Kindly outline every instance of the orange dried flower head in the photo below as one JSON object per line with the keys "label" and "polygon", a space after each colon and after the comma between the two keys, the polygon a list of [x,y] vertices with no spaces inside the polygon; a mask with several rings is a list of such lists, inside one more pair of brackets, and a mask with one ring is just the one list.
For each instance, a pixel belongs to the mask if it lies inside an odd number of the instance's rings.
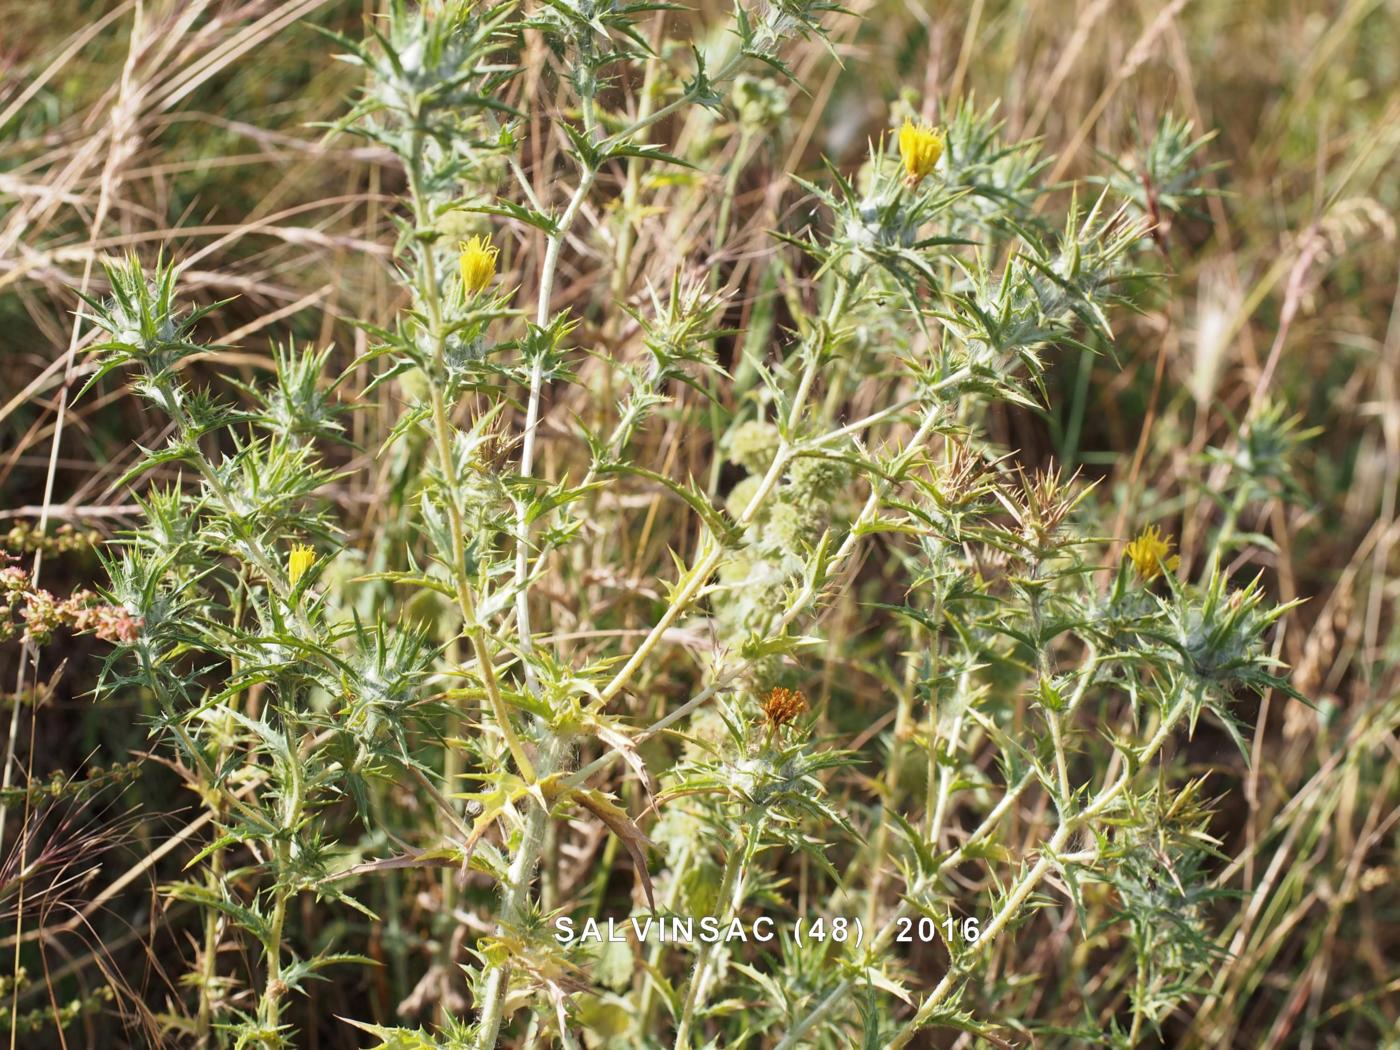
{"label": "orange dried flower head", "polygon": [[808,709],[806,697],[801,691],[779,686],[775,686],[766,693],[760,702],[764,723],[771,731],[792,723]]}

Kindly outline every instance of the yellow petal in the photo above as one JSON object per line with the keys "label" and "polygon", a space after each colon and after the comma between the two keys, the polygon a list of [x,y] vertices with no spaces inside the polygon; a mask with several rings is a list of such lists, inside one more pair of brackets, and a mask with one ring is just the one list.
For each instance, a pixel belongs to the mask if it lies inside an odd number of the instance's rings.
{"label": "yellow petal", "polygon": [[315,550],[311,546],[302,544],[293,544],[289,556],[288,575],[291,585],[295,587],[308,570],[315,564],[316,558]]}
{"label": "yellow petal", "polygon": [[499,251],[486,237],[475,236],[460,244],[459,266],[464,293],[468,295],[475,295],[484,290],[495,277],[497,260]]}

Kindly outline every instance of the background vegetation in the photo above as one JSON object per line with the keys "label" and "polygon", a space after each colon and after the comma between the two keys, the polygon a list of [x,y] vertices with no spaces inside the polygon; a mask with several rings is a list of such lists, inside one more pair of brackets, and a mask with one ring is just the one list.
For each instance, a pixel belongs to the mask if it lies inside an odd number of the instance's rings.
{"label": "background vegetation", "polygon": [[[415,188],[392,144],[342,131],[366,78],[316,26],[359,43],[376,6],[301,1],[83,4],[0,4],[0,545],[18,557],[0,669],[7,752],[0,847],[0,1011],[13,1046],[189,1045],[285,1038],[304,1046],[416,1045],[387,1028],[423,1026],[444,1041],[480,1011],[505,873],[431,865],[444,818],[438,776],[489,806],[493,782],[452,777],[507,762],[506,743],[450,708],[484,703],[451,601],[351,579],[409,568],[427,446],[384,442],[427,389],[374,354],[440,261],[403,234]],[[650,330],[616,310],[619,300],[648,319],[674,273],[724,297],[702,327],[732,383],[667,386],[668,404],[636,431],[630,462],[650,468],[591,504],[581,545],[533,586],[541,628],[574,669],[629,653],[666,607],[666,587],[700,540],[698,516],[659,476],[723,502],[745,474],[734,440],[763,388],[745,361],[775,367],[829,289],[800,250],[770,233],[804,234],[814,186],[855,174],[905,113],[951,123],[962,100],[1002,122],[1005,142],[1036,140],[1045,163],[1027,212],[1062,228],[1075,180],[1082,215],[1106,181],[1155,227],[1132,251],[1132,306],[1110,312],[1111,344],[1082,323],[1052,341],[1026,400],[989,395],[971,430],[1004,481],[1058,468],[1055,492],[1079,471],[1074,521],[1104,590],[1130,572],[1123,545],[1149,524],[1173,538],[1182,579],[1206,587],[1216,565],[1241,587],[1257,574],[1270,606],[1300,600],[1262,638],[1292,688],[1232,694],[1243,748],[1210,716],[1166,749],[1161,776],[1200,855],[1186,940],[1156,941],[1186,905],[1169,894],[1118,918],[1129,895],[1052,879],[977,965],[953,1015],[916,1035],[928,1045],[1394,1046],[1400,1017],[1397,825],[1400,809],[1397,487],[1400,482],[1400,290],[1394,217],[1400,209],[1400,6],[1393,2],[980,2],[932,6],[879,0],[819,14],[826,31],[784,47],[795,88],[726,84],[722,112],[679,113],[652,138],[694,168],[623,157],[605,164],[561,256],[545,312],[570,311],[569,376],[544,391],[537,434],[539,477],[577,484],[590,464],[578,430],[611,427],[624,374],[598,362],[642,363]],[[397,769],[313,814],[337,879],[296,884],[284,840],[217,837],[233,821],[212,783],[285,813],[281,768],[252,742],[267,690],[248,672],[230,705],[251,723],[223,725],[205,753],[248,758],[202,780],[157,689],[103,663],[135,628],[82,593],[111,587],[102,545],[161,517],[135,500],[167,498],[167,526],[204,516],[169,494],[204,487],[191,460],[170,460],[128,482],[147,452],[190,437],[126,371],[94,378],[101,330],[75,313],[113,290],[103,263],[133,253],[155,274],[160,252],[180,265],[179,301],[209,307],[172,376],[248,413],[272,412],[250,391],[295,373],[293,345],[327,350],[308,379],[336,433],[313,515],[298,509],[280,536],[226,539],[283,561],[291,543],[314,540],[323,556],[307,584],[341,601],[321,622],[429,622],[411,717],[391,721],[432,776]],[[884,848],[892,861],[848,909],[873,918],[894,908],[914,853],[898,853],[877,802],[904,797],[917,815],[938,761],[918,750],[918,664],[890,654],[939,651],[898,611],[918,589],[889,536],[867,536],[806,627],[822,644],[782,653],[781,687],[803,692],[812,714],[769,735],[841,762],[809,770],[827,808],[795,822],[841,870]],[[643,903],[633,829],[660,891],[687,836],[714,849],[705,885],[724,883],[725,810],[699,814],[712,832],[666,825],[621,764],[592,780],[636,825],[600,796],[542,830],[542,907],[618,916]],[[653,993],[633,984],[633,960],[603,957],[563,972],[515,971],[524,1009],[505,1022],[505,1045],[560,1039],[554,1008],[567,999],[576,1039],[674,1042],[690,962],[663,961]],[[772,1045],[825,994],[822,957],[793,955],[713,994],[696,1019],[696,1043]],[[523,73],[500,86],[500,99],[526,112],[515,157],[537,196],[562,208],[575,181],[554,123],[590,121],[535,27]],[[888,1045],[950,968],[946,947],[901,952],[882,985],[801,1034],[815,1045]],[[643,729],[700,690],[719,625],[694,618],[613,711],[618,731]],[[997,831],[1005,856],[949,872],[965,913],[989,918],[1003,889],[996,865],[1033,857],[1057,818],[1051,791],[1029,793]],[[809,841],[764,853],[749,909],[804,914],[841,898]],[[455,215],[443,236],[493,231],[509,306],[534,312],[547,232],[508,218]],[[680,84],[692,67],[686,43],[724,32],[725,8],[633,14]],[[269,994],[267,931],[228,904],[265,901],[289,956],[350,955],[286,997]],[[978,775],[1001,783],[1004,747],[978,735],[956,770],[967,807],[948,812],[950,842],[961,842],[989,808]],[[1121,704],[1078,721],[1075,781],[1113,777],[1111,734],[1145,733]],[[829,421],[881,411],[894,388],[883,365],[819,389]],[[1022,653],[984,685],[1018,730],[1055,704],[1021,683]],[[528,403],[518,388],[499,408],[475,462],[515,462]],[[696,744],[658,738],[637,753],[653,777],[686,776]],[[605,86],[604,106],[634,114],[657,86],[628,74]],[[736,726],[753,718],[771,683],[745,678],[727,704]],[[1139,860],[1173,871],[1176,843],[1158,839]],[[218,585],[232,610],[256,592],[247,575]],[[1143,986],[1152,958],[1175,963],[1163,986]],[[328,734],[344,714],[327,710],[298,728]],[[232,430],[193,442],[232,455]],[[723,726],[696,721],[691,737],[720,740]],[[820,842],[823,819],[851,825]]]}

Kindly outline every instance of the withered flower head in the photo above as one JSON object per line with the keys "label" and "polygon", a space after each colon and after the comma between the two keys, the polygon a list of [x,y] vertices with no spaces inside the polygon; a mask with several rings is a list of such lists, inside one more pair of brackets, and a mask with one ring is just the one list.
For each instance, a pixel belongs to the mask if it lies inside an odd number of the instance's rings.
{"label": "withered flower head", "polygon": [[783,726],[791,724],[809,708],[805,695],[801,691],[779,686],[775,686],[766,693],[760,702],[764,723],[770,731],[775,731]]}

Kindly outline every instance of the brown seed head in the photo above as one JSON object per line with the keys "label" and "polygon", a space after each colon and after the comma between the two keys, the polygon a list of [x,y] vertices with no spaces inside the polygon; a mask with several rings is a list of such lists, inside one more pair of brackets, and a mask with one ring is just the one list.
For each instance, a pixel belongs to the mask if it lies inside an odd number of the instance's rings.
{"label": "brown seed head", "polygon": [[771,731],[792,723],[808,709],[806,697],[801,691],[779,686],[775,686],[766,693],[760,702],[764,722]]}

